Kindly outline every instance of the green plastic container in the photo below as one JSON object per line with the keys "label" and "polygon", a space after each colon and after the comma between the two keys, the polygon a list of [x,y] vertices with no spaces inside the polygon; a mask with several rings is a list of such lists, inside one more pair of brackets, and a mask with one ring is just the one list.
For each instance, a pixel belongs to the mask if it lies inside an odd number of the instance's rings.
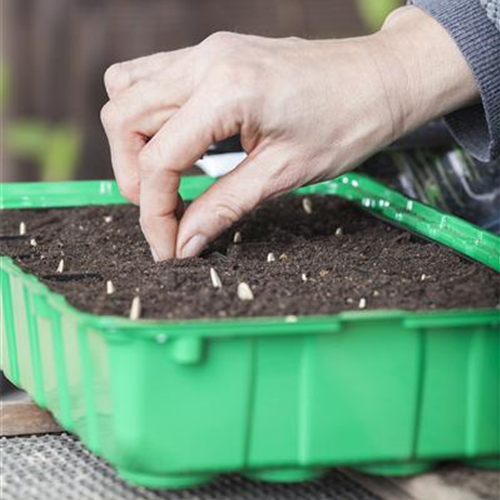
{"label": "green plastic container", "polygon": [[[226,320],[152,321],[93,315],[78,311],[32,276],[24,273],[8,257],[1,257],[1,366],[10,380],[30,393],[39,405],[49,409],[65,429],[77,434],[91,450],[107,459],[124,479],[146,486],[171,488],[197,486],[224,472],[237,472],[268,481],[296,481],[314,478],[332,466],[347,466],[378,474],[407,474],[423,471],[442,459],[460,459],[481,466],[499,466],[500,458],[500,311],[496,309],[421,312],[389,311],[357,311],[328,316]],[[500,266],[500,240],[474,226],[403,197],[360,175],[350,174],[334,181],[306,188],[298,192],[338,194],[395,223],[446,244],[498,270]],[[45,184],[2,184],[1,208],[72,206],[123,202],[113,181]],[[212,181],[200,177],[184,179],[182,197],[194,198]]]}

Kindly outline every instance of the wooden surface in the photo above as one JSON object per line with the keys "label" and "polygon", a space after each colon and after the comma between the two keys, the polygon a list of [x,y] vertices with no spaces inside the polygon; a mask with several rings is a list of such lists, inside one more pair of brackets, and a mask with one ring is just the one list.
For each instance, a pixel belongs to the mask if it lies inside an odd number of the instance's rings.
{"label": "wooden surface", "polygon": [[16,436],[53,433],[63,431],[55,421],[50,413],[39,408],[36,404],[29,400],[22,400],[20,401],[2,402],[0,405],[0,436]]}

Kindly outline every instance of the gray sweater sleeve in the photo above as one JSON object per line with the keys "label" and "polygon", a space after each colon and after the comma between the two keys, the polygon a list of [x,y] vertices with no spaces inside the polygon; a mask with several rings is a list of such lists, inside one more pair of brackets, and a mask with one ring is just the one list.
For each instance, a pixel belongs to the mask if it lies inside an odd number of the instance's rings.
{"label": "gray sweater sleeve", "polygon": [[423,9],[436,19],[450,34],[466,59],[474,75],[481,94],[481,103],[455,112],[445,118],[453,135],[474,157],[485,162],[500,157],[500,0],[410,0],[409,2]]}

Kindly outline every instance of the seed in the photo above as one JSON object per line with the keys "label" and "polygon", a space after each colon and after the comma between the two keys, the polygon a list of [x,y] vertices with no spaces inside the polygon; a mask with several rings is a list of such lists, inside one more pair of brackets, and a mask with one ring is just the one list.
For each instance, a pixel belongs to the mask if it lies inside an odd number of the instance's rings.
{"label": "seed", "polygon": [[374,298],[375,297],[378,297],[380,294],[381,293],[377,290],[376,289],[373,293]]}
{"label": "seed", "polygon": [[141,314],[141,303],[140,298],[139,296],[135,296],[132,301],[129,316],[131,320],[137,320],[140,318]]}
{"label": "seed", "polygon": [[222,283],[220,278],[217,272],[216,272],[214,268],[210,268],[210,277],[214,288],[222,288]]}
{"label": "seed", "polygon": [[294,323],[298,321],[298,317],[294,315],[287,315],[289,316],[285,316],[285,322],[288,323]]}
{"label": "seed", "polygon": [[20,222],[19,229],[19,235],[22,236],[26,235],[27,230],[25,222]]}
{"label": "seed", "polygon": [[306,273],[302,273],[301,276],[301,278],[303,282],[307,282],[308,281],[308,277]]}
{"label": "seed", "polygon": [[311,198],[304,197],[302,200],[302,206],[304,211],[309,215],[313,213],[313,205],[311,200],[309,199]]}
{"label": "seed", "polygon": [[361,298],[359,302],[358,307],[360,309],[365,309],[367,304],[367,302],[365,298]]}
{"label": "seed", "polygon": [[83,231],[84,230],[84,226],[82,225],[80,225],[78,226],[79,230]]}
{"label": "seed", "polygon": [[288,256],[286,254],[282,254],[279,256],[279,260],[281,261],[285,261],[288,260]]}
{"label": "seed", "polygon": [[103,219],[105,223],[109,223],[113,221],[113,216],[109,215],[107,215],[103,217]]}
{"label": "seed", "polygon": [[351,298],[347,298],[346,301],[348,304],[351,304],[355,301]]}
{"label": "seed", "polygon": [[56,272],[59,273],[63,273],[64,271],[65,266],[64,259],[61,259],[59,262]]}
{"label": "seed", "polygon": [[422,274],[420,279],[421,281],[425,281],[427,277],[426,274]]}
{"label": "seed", "polygon": [[238,296],[240,300],[245,301],[249,301],[254,299],[254,296],[252,291],[248,284],[244,282],[240,283],[239,283],[237,291]]}
{"label": "seed", "polygon": [[319,272],[319,273],[321,277],[323,277],[327,276],[330,272],[329,270],[324,269]]}
{"label": "seed", "polygon": [[110,280],[109,279],[106,283],[106,293],[109,295],[113,294],[115,292],[115,288],[113,282]]}
{"label": "seed", "polygon": [[335,236],[341,236],[343,235],[343,231],[342,227],[338,227],[335,231]]}
{"label": "seed", "polygon": [[267,261],[268,263],[273,262],[277,259],[276,258],[274,254],[273,253],[269,253],[267,256]]}
{"label": "seed", "polygon": [[238,231],[234,233],[233,239],[233,243],[237,244],[242,242],[242,237],[241,232]]}
{"label": "seed", "polygon": [[36,247],[37,246],[37,242],[35,238],[31,238],[33,239],[30,239],[30,244],[32,247]]}

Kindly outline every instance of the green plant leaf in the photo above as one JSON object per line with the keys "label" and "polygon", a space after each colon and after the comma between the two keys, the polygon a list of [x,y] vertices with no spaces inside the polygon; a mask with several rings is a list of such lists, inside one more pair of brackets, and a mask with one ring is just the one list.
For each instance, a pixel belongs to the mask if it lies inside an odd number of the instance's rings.
{"label": "green plant leaf", "polygon": [[81,149],[81,136],[75,127],[67,125],[61,125],[52,129],[48,140],[48,144],[41,159],[41,177],[43,181],[58,181],[67,180],[73,178],[79,160]]}
{"label": "green plant leaf", "polygon": [[380,29],[385,19],[390,12],[402,5],[402,0],[356,0],[358,10],[366,26],[373,31]]}

